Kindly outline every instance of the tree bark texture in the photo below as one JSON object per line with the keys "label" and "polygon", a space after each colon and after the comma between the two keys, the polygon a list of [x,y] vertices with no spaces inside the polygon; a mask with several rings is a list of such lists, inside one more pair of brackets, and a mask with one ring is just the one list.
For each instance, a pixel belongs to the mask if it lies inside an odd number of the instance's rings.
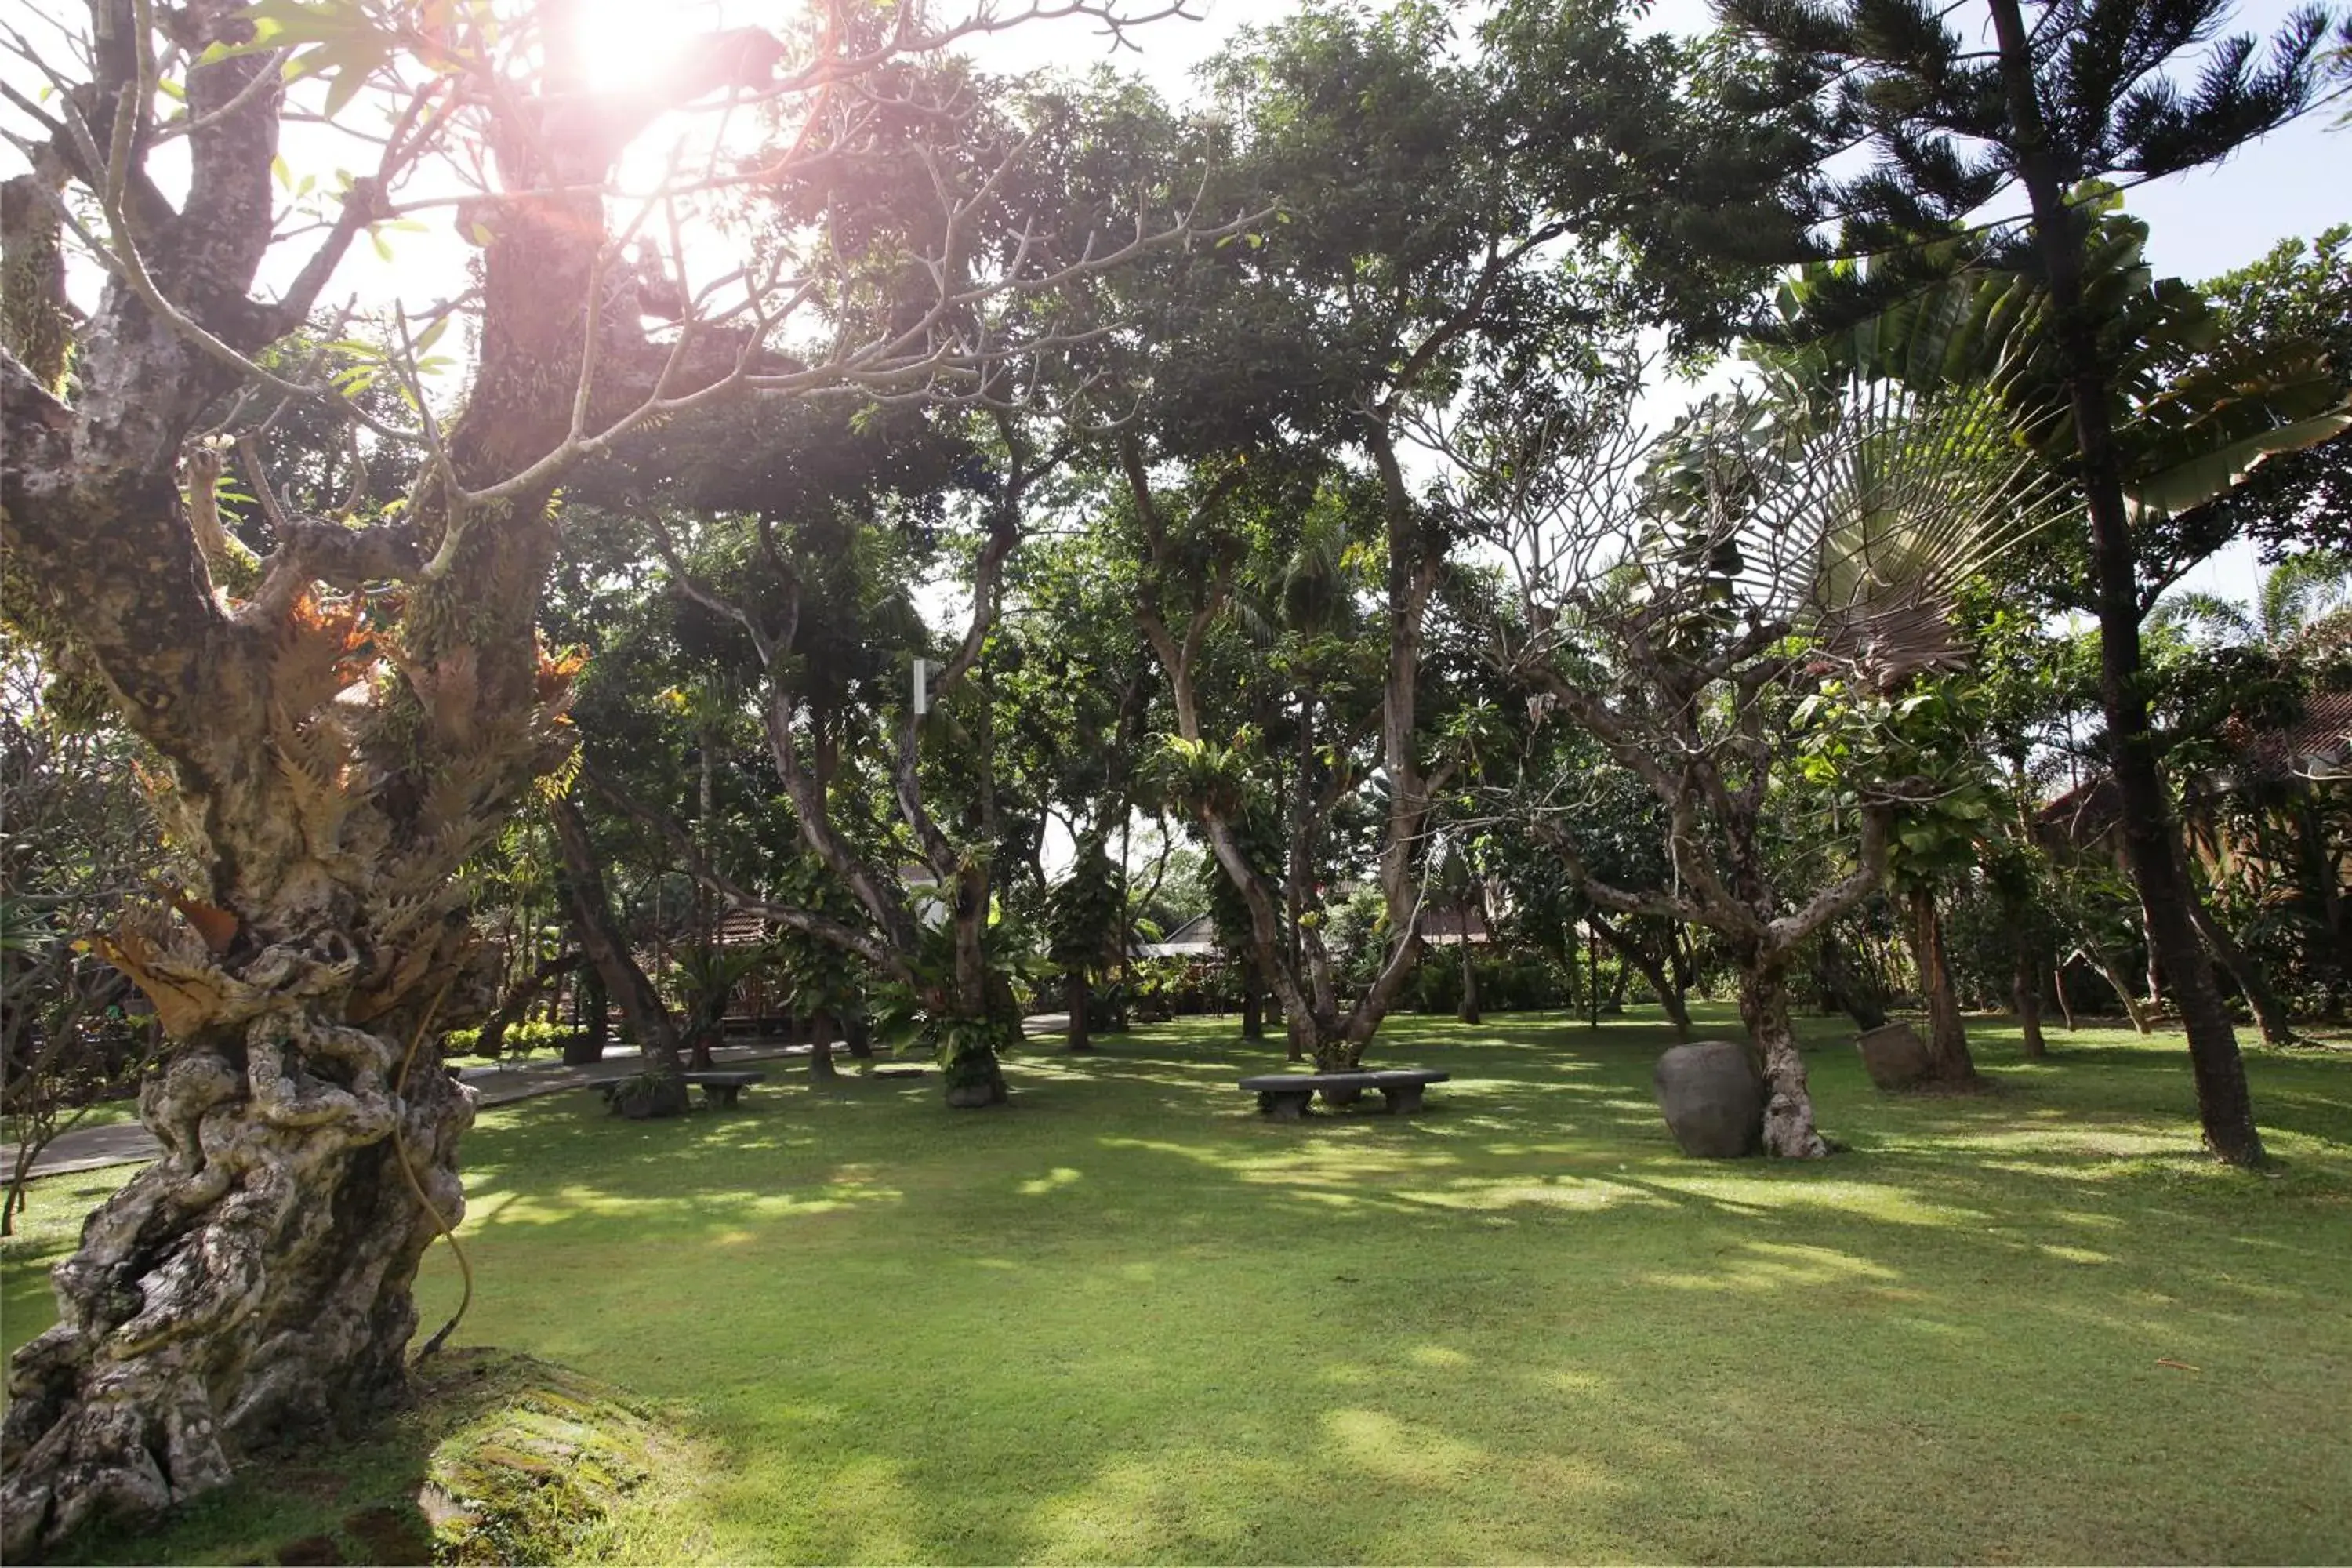
{"label": "tree bark texture", "polygon": [[2266,1046],[2282,1047],[2296,1043],[2288,1015],[2258,961],[2246,952],[2214,912],[2202,893],[2190,882],[2183,880],[2189,894],[2189,915],[2215,960],[2226,970],[2245,999]]}
{"label": "tree bark texture", "polygon": [[1917,887],[1907,893],[1912,919],[1909,932],[1929,1026],[1927,1039],[1929,1079],[1948,1088],[1968,1087],[1979,1082],[1955,986],[1945,951],[1937,903],[1932,888]]}
{"label": "tree bark texture", "polygon": [[836,1030],[835,1019],[828,1014],[819,1012],[811,1015],[803,1025],[811,1050],[809,1070],[812,1083],[822,1085],[837,1081],[838,1074],[833,1054],[833,1043]]}
{"label": "tree bark texture", "polygon": [[1791,1026],[1784,957],[1756,955],[1742,966],[1740,1001],[1743,1020],[1760,1057],[1768,1091],[1762,1136],[1766,1152],[1782,1158],[1822,1158],[1831,1153],[1827,1142],[1816,1129],[1805,1068]]}
{"label": "tree bark texture", "polygon": [[2033,50],[2018,0],[1990,0],[2021,181],[2029,195],[2036,243],[2053,309],[2056,341],[2065,364],[2083,496],[2088,511],[2101,645],[2101,701],[2107,726],[2125,856],[2141,902],[2153,960],[2174,986],[2188,1038],[2205,1142],[2213,1154],[2233,1164],[2257,1165],[2265,1159],[2238,1044],[2189,916],[2175,826],[2158,766],[2144,679],[2135,552],[2113,431],[2109,384],[2083,287],[2086,216],[2070,206],[2040,100]]}
{"label": "tree bark texture", "polygon": [[[94,1215],[74,1256],[53,1270],[60,1321],[15,1356],[0,1455],[0,1550],[19,1560],[104,1511],[150,1511],[219,1486],[251,1443],[365,1416],[400,1392],[418,1257],[463,1211],[456,1151],[473,1105],[442,1069],[435,1035],[488,1012],[497,967],[472,934],[454,872],[571,744],[562,722],[571,670],[546,658],[533,631],[538,590],[555,548],[551,479],[453,518],[443,486],[424,484],[406,520],[354,530],[308,521],[290,528],[251,594],[215,582],[172,470],[185,438],[241,374],[117,279],[84,329],[70,405],[0,353],[0,515],[8,552],[133,729],[164,758],[171,837],[203,870],[202,885],[125,921],[105,950],[152,997],[173,1045],[141,1110],[164,1152]],[[251,354],[299,325],[343,247],[375,216],[373,182],[357,183],[324,249],[280,302],[250,294],[272,237],[272,174],[281,101],[269,53],[231,51],[186,70],[191,195],[180,212],[135,173],[131,198],[154,286],[222,345]],[[482,327],[476,379],[443,447],[459,484],[484,489],[561,447],[569,431],[605,228],[599,199],[577,194],[492,198],[480,205]],[[568,157],[530,134],[494,149],[509,189],[595,188],[617,142]],[[606,311],[591,418],[638,403],[625,367],[645,363],[640,323]],[[114,93],[128,91],[145,40],[133,6],[105,0],[97,71]],[[196,0],[172,12],[188,51],[252,41],[243,7]],[[404,598],[364,606],[356,591],[392,579],[408,584]],[[446,542],[451,570],[422,570]]]}
{"label": "tree bark texture", "polygon": [[2012,982],[2012,999],[2021,1031],[2022,1054],[2029,1060],[2041,1060],[2048,1054],[2042,1026],[2043,984],[2042,956],[2035,942],[2021,935],[2015,949]]}

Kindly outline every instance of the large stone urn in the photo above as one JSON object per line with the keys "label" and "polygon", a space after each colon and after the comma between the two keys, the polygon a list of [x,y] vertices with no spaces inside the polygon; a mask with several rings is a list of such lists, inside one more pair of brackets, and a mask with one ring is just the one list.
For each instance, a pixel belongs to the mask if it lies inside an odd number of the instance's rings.
{"label": "large stone urn", "polygon": [[1657,1100],[1675,1141],[1685,1153],[1700,1158],[1740,1158],[1761,1152],[1762,1118],[1767,1098],[1763,1076],[1753,1051],[1743,1042],[1715,1040],[1678,1045],[1661,1054],[1653,1079]]}
{"label": "large stone urn", "polygon": [[1927,1076],[1931,1062],[1926,1044],[1909,1023],[1896,1021],[1860,1033],[1855,1039],[1866,1072],[1874,1085],[1884,1090],[1913,1087]]}

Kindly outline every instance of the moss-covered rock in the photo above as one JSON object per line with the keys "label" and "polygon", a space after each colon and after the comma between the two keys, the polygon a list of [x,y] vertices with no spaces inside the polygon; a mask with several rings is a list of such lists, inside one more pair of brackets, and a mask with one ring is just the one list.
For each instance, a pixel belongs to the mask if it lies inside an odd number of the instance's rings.
{"label": "moss-covered rock", "polygon": [[461,1563],[553,1563],[593,1554],[595,1542],[630,1495],[659,1473],[678,1473],[688,1467],[687,1441],[666,1427],[656,1413],[607,1384],[528,1356],[479,1352],[455,1360],[425,1396],[469,1410],[431,1449],[418,1502],[431,1521],[435,1561]]}

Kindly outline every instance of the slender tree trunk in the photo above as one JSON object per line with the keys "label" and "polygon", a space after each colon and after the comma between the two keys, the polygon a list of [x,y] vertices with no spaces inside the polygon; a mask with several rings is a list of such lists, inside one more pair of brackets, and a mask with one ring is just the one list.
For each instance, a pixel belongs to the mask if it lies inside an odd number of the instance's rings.
{"label": "slender tree trunk", "polygon": [[2116,995],[2125,1012],[2137,1032],[2144,1036],[2152,1035],[2153,1026],[2133,987],[2123,973],[2119,963],[2112,953],[2103,947],[2086,947],[2084,951],[2092,960]]}
{"label": "slender tree trunk", "polygon": [[812,1084],[825,1085],[837,1081],[838,1076],[833,1052],[833,1043],[835,1031],[835,1020],[830,1014],[820,1011],[812,1014],[803,1026],[806,1038],[811,1048],[809,1073]]}
{"label": "slender tree trunk", "polygon": [[2241,1053],[2187,910],[2174,823],[2158,764],[2142,668],[2137,563],[2111,424],[2110,394],[2095,322],[2087,311],[2082,284],[2087,217],[2069,205],[2040,103],[2033,55],[2019,0],[1990,0],[2020,173],[2031,203],[2035,240],[2053,308],[2053,335],[2064,364],[2079,460],[2078,476],[2089,517],[2101,645],[2101,695],[2119,803],[2125,856],[2139,895],[2154,957],[2173,985],[2186,1028],[2206,1146],[2231,1164],[2257,1165],[2264,1159]]}
{"label": "slender tree trunk", "polygon": [[2293,1045],[2296,1042],[2288,1014],[2258,963],[2243,948],[2215,914],[2200,891],[2187,882],[2189,892],[2189,914],[2213,956],[2231,976],[2253,1015],[2264,1043],[2274,1047]]}
{"label": "slender tree trunk", "polygon": [[1091,994],[1087,973],[1083,967],[1074,966],[1065,973],[1065,1001],[1068,1015],[1066,1032],[1067,1049],[1076,1054],[1093,1050],[1088,1032],[1088,1012],[1090,1008]]}
{"label": "slender tree trunk", "polygon": [[1742,967],[1740,993],[1741,1014],[1760,1057],[1766,1082],[1767,1102],[1762,1121],[1766,1152],[1784,1158],[1821,1158],[1831,1152],[1827,1141],[1817,1131],[1804,1065],[1790,1022],[1784,955],[1751,955]]}
{"label": "slender tree trunk", "polygon": [[1671,981],[1664,966],[1630,936],[1595,911],[1588,917],[1595,931],[1622,959],[1640,972],[1659,998],[1680,1039],[1686,1041],[1692,1037],[1693,1026],[1680,986]]}
{"label": "slender tree trunk", "polygon": [[1587,971],[1587,1006],[1589,1029],[1597,1032],[1601,1010],[1601,994],[1600,974],[1600,941],[1589,920],[1586,943]]}
{"label": "slender tree trunk", "polygon": [[1460,968],[1462,985],[1462,995],[1457,1013],[1457,1022],[1475,1026],[1481,1022],[1480,1006],[1475,969],[1465,928],[1460,946]]}
{"label": "slender tree trunk", "polygon": [[2332,938],[2336,970],[2329,985],[2330,1013],[2337,1011],[2344,984],[2352,979],[2352,917],[2348,917],[2339,858],[2331,852],[2316,789],[2306,784],[2301,788],[2294,810],[2299,851],[2304,863],[2304,875],[2316,893],[2323,921]]}
{"label": "slender tree trunk", "polygon": [[[694,843],[696,858],[703,868],[710,866],[716,828],[715,782],[719,737],[714,725],[700,725],[698,735],[698,805]],[[714,894],[699,876],[694,880],[694,944],[702,979],[709,983],[719,977],[718,909]],[[689,1061],[693,1070],[709,1071],[715,1067],[712,1052],[731,997],[731,984],[719,994],[699,996],[693,1016],[694,1026]]]}
{"label": "slender tree trunk", "polygon": [[1668,929],[1667,958],[1673,1002],[1667,1004],[1671,1016],[1676,1019],[1678,1030],[1689,1028],[1687,999],[1695,971],[1695,962],[1687,945],[1687,929],[1678,924],[1671,924]]}
{"label": "slender tree trunk", "polygon": [[2042,1026],[2042,965],[2036,945],[2031,938],[2021,935],[2015,948],[2012,981],[2012,1002],[2020,1025],[2023,1058],[2032,1061],[2045,1058],[2047,1051]]}
{"label": "slender tree trunk", "polygon": [[636,1033],[646,1069],[661,1076],[667,1086],[654,1098],[656,1115],[677,1114],[686,1110],[687,1095],[680,1043],[674,1025],[655,987],[637,963],[613,913],[600,866],[579,809],[568,797],[557,796],[549,805],[565,869],[558,883],[583,952],[597,970],[607,991],[618,998],[625,1016]]}
{"label": "slender tree trunk", "polygon": [[1242,965],[1241,1033],[1245,1040],[1262,1040],[1265,1030],[1265,990],[1253,963],[1244,960]]}
{"label": "slender tree trunk", "polygon": [[1949,967],[1943,948],[1940,921],[1933,889],[1923,887],[1912,889],[1907,896],[1912,917],[1910,934],[1929,1025],[1927,1040],[1928,1077],[1948,1087],[1967,1087],[1979,1081]]}
{"label": "slender tree trunk", "polygon": [[601,974],[592,963],[583,964],[578,986],[581,1007],[582,1030],[572,1044],[567,1047],[564,1058],[567,1065],[585,1065],[602,1061],[610,1045],[610,997]]}
{"label": "slender tree trunk", "polygon": [[1835,1005],[1847,1014],[1859,1029],[1867,1031],[1885,1026],[1888,1020],[1878,985],[1862,972],[1832,929],[1825,927],[1820,935],[1822,969]]}
{"label": "slender tree trunk", "polygon": [[477,1043],[478,1054],[494,1058],[502,1054],[504,1032],[526,1016],[530,1006],[559,979],[578,970],[584,955],[575,950],[544,961],[511,989],[498,1009],[481,1026]]}

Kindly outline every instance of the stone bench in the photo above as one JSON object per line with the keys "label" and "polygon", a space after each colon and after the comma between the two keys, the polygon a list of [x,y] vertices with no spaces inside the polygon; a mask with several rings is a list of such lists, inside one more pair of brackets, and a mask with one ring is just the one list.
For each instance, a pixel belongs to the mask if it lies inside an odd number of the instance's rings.
{"label": "stone bench", "polygon": [[[764,1081],[767,1075],[759,1071],[734,1070],[730,1071],[688,1071],[682,1075],[686,1085],[702,1087],[707,1103],[715,1103],[724,1108],[735,1108],[743,1089]],[[628,1079],[618,1079],[593,1085],[609,1104]]]}
{"label": "stone bench", "polygon": [[1389,1069],[1342,1073],[1264,1075],[1239,1080],[1242,1090],[1257,1093],[1260,1111],[1278,1121],[1297,1121],[1302,1119],[1313,1097],[1320,1091],[1328,1106],[1342,1107],[1354,1103],[1367,1089],[1381,1093],[1386,1114],[1405,1115],[1423,1110],[1425,1086],[1449,1079],[1448,1072],[1424,1069]]}

